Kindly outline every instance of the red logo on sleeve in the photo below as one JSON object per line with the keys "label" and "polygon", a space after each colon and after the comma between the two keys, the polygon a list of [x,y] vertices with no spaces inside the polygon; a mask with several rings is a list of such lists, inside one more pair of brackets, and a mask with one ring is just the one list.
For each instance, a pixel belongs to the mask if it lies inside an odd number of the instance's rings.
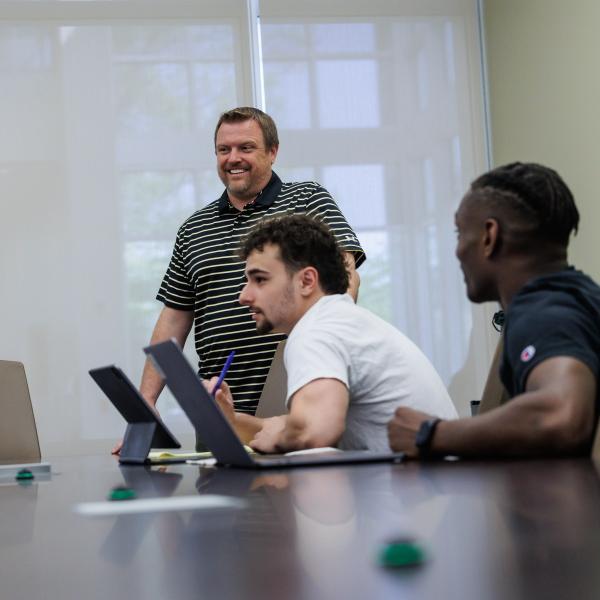
{"label": "red logo on sleeve", "polygon": [[529,362],[534,356],[536,352],[536,348],[532,345],[530,345],[525,348],[521,351],[520,358],[522,362]]}

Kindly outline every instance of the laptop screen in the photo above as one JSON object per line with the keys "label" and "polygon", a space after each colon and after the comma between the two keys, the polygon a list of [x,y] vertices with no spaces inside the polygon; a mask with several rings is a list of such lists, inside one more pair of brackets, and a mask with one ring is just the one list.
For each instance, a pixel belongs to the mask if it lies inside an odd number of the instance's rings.
{"label": "laptop screen", "polygon": [[24,367],[22,363],[11,361],[0,361],[0,411],[2,415],[0,422],[0,464],[39,462],[41,457],[38,436]]}

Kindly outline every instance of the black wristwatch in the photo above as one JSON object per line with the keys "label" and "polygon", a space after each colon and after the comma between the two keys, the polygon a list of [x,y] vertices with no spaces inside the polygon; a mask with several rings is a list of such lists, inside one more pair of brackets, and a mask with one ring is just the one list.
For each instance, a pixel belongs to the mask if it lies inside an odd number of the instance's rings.
{"label": "black wristwatch", "polygon": [[430,448],[435,430],[438,424],[442,420],[439,418],[433,418],[425,421],[421,424],[415,438],[415,444],[419,451],[419,457],[426,457],[430,455]]}

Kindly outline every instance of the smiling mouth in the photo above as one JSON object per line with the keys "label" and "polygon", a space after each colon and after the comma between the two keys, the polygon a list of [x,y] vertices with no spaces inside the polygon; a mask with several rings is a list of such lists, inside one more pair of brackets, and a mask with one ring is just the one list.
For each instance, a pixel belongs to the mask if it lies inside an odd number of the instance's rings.
{"label": "smiling mouth", "polygon": [[229,169],[225,171],[230,175],[240,175],[245,173],[249,171],[249,169],[246,169],[237,168],[233,169]]}

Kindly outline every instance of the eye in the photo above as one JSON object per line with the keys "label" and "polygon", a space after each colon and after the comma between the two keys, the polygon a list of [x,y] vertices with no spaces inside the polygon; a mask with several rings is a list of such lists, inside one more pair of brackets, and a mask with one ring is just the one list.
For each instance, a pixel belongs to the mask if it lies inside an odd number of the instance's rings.
{"label": "eye", "polygon": [[223,155],[228,154],[229,152],[229,148],[227,147],[218,147],[217,149],[217,153]]}
{"label": "eye", "polygon": [[241,150],[246,153],[251,152],[254,150],[254,146],[249,145],[245,145],[241,147]]}

